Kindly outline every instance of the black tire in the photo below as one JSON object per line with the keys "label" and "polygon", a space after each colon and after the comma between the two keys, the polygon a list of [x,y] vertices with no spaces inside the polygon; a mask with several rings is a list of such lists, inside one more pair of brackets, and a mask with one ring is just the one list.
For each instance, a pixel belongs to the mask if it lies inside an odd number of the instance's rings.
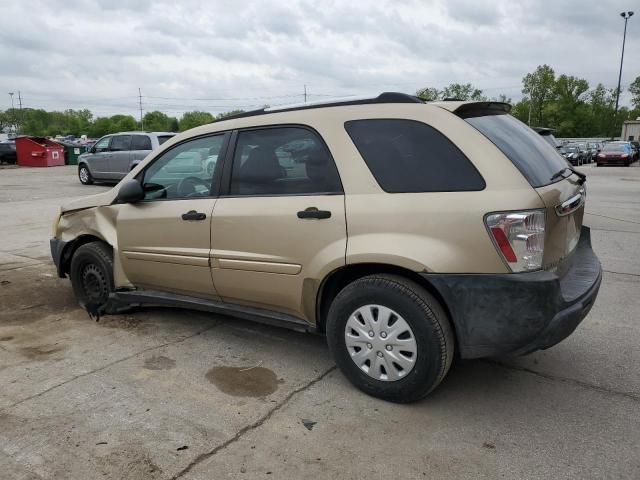
{"label": "black tire", "polygon": [[111,248],[103,242],[97,241],[82,245],[74,252],[71,262],[69,275],[74,293],[80,305],[91,312],[95,312],[106,304],[110,293],[114,291],[113,266],[113,256]]}
{"label": "black tire", "polygon": [[[436,299],[416,283],[399,276],[383,274],[362,277],[344,288],[333,301],[329,309],[326,327],[328,346],[337,365],[350,382],[355,386],[370,395],[386,400],[401,403],[410,403],[425,397],[444,379],[451,365],[454,354],[454,335],[445,311]],[[345,330],[349,317],[359,308],[369,304],[375,304],[387,307],[398,313],[408,324],[412,331],[417,345],[417,357],[413,368],[401,379],[394,381],[384,381],[373,378],[359,368],[351,358],[345,342]]]}
{"label": "black tire", "polygon": [[93,178],[88,168],[83,164],[82,163],[79,167],[78,171],[78,175],[80,182],[84,185],[92,185],[94,182]]}

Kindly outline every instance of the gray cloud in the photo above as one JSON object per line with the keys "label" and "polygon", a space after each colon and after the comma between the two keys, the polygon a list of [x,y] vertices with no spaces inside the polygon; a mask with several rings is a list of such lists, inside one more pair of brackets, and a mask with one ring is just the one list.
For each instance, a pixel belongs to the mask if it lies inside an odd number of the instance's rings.
{"label": "gray cloud", "polygon": [[[326,95],[373,94],[384,90],[413,91],[422,86],[442,87],[452,82],[472,82],[492,97],[504,93],[518,99],[522,77],[541,63],[548,63],[558,72],[584,77],[592,84],[616,85],[623,22],[617,13],[631,7],[626,0],[603,2],[595,0],[528,0],[513,3],[506,0],[377,1],[373,2],[292,0],[287,2],[268,0],[245,2],[182,0],[28,0],[3,4],[2,15],[7,20],[0,31],[0,49],[3,53],[0,83],[5,92],[21,90],[27,106],[54,109],[89,107],[97,114],[136,113],[138,87],[143,88],[145,110],[158,109],[174,115],[197,108],[217,112],[237,108],[300,101],[305,83],[312,100]],[[640,56],[633,54],[640,45],[640,15],[630,21],[623,84],[629,84],[640,72]],[[8,94],[0,106],[0,110],[9,104]]]}

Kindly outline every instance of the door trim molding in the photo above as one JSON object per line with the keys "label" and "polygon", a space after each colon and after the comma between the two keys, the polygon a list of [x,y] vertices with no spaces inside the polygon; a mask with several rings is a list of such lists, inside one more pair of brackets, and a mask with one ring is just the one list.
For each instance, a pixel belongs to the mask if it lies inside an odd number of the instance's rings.
{"label": "door trim molding", "polygon": [[301,265],[284,263],[259,261],[253,260],[247,260],[224,258],[216,258],[215,262],[218,268],[227,269],[272,273],[291,275],[295,275],[299,274],[302,268]]}
{"label": "door trim molding", "polygon": [[209,267],[209,257],[203,257],[157,253],[144,252],[123,251],[124,256],[129,260],[135,260],[156,262],[205,267]]}

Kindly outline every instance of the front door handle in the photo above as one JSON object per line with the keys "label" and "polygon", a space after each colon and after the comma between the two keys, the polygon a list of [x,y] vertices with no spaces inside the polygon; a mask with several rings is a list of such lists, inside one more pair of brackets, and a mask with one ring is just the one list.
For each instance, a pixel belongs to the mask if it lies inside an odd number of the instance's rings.
{"label": "front door handle", "polygon": [[188,221],[198,221],[203,220],[207,217],[205,213],[198,212],[194,210],[189,211],[189,212],[182,214],[182,219]]}
{"label": "front door handle", "polygon": [[302,211],[297,212],[297,217],[301,219],[326,219],[331,217],[331,212],[326,210],[320,210],[316,207],[310,207]]}

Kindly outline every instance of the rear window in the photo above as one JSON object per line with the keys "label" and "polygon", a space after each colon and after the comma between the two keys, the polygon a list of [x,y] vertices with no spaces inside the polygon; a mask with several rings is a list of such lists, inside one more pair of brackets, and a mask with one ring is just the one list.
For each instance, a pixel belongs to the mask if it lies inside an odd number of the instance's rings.
{"label": "rear window", "polygon": [[562,176],[552,180],[553,175],[562,169],[567,167],[567,162],[558,152],[537,133],[521,122],[510,115],[490,115],[466,118],[465,121],[472,125],[497,146],[512,162],[534,188],[540,187],[558,181],[562,181]]}
{"label": "rear window", "polygon": [[371,172],[382,189],[389,193],[433,192],[454,191],[475,191],[484,189],[485,183],[482,177],[465,155],[444,135],[429,125],[417,121],[401,119],[369,119],[345,122],[345,128]]}
{"label": "rear window", "polygon": [[164,136],[160,136],[156,137],[158,138],[159,145],[161,145],[167,141],[167,140],[171,139],[174,135],[162,135]]}

